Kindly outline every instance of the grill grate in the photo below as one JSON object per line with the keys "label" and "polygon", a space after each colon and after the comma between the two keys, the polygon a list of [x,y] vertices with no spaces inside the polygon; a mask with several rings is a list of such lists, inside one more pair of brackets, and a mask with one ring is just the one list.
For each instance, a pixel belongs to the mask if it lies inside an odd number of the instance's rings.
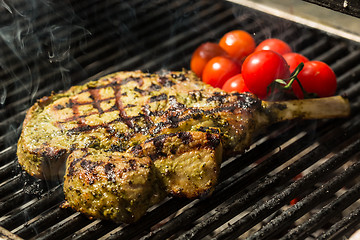
{"label": "grill grate", "polygon": [[[128,1],[66,1],[58,3],[39,0],[19,1],[7,5],[3,2],[0,36],[0,75],[2,80],[0,86],[0,226],[25,239],[213,239],[270,239],[311,239],[315,238],[328,239],[350,234],[359,226],[360,186],[357,182],[360,171],[359,156],[359,136],[360,124],[359,105],[360,45],[354,42],[240,6],[221,1],[214,3],[205,0],[193,1],[140,0]],[[81,214],[58,207],[64,200],[61,181],[49,182],[34,179],[20,170],[16,160],[16,144],[27,109],[40,97],[101,76],[115,71],[140,69],[144,71],[154,72],[163,69],[179,70],[189,67],[190,55],[198,45],[206,41],[217,41],[223,34],[232,29],[242,29],[254,34],[257,42],[269,37],[277,37],[289,43],[295,51],[302,53],[309,58],[323,61],[331,65],[338,77],[339,94],[347,94],[352,104],[352,116],[348,119],[283,123],[269,127],[267,133],[256,138],[252,147],[242,155],[226,160],[223,164],[219,183],[213,195],[205,199],[190,200],[170,198],[153,208],[139,221],[130,225],[88,219]],[[301,200],[295,205],[288,204],[294,197]],[[303,177],[295,181],[295,177],[301,173]]]}

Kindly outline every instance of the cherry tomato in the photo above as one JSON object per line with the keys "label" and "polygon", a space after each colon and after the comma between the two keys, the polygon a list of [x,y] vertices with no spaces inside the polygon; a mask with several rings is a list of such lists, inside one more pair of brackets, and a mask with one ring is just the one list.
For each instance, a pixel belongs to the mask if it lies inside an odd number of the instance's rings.
{"label": "cherry tomato", "polygon": [[291,74],[301,62],[304,63],[310,61],[306,57],[298,53],[290,52],[292,53],[287,53],[283,55],[284,59],[285,59],[289,66],[289,67]]}
{"label": "cherry tomato", "polygon": [[230,56],[240,62],[248,55],[253,52],[256,46],[255,40],[253,38],[250,34],[244,31],[240,30],[234,30],[227,33],[220,39],[219,44],[229,55]]}
{"label": "cherry tomato", "polygon": [[282,55],[286,53],[292,52],[292,50],[290,46],[285,42],[279,39],[274,38],[270,38],[263,41],[256,47],[255,51],[266,50],[271,50],[276,52]]}
{"label": "cherry tomato", "polygon": [[235,91],[241,93],[246,92],[250,92],[250,91],[245,84],[242,74],[237,74],[226,81],[223,86],[222,89],[227,92],[231,92]]}
{"label": "cherry tomato", "polygon": [[245,60],[242,66],[242,73],[245,83],[249,90],[260,98],[264,98],[267,94],[268,90],[268,86],[276,79],[284,79],[289,78],[290,74],[288,66],[284,58],[279,54],[273,51],[269,50],[262,50],[253,53],[248,56]]}
{"label": "cherry tomato", "polygon": [[[325,63],[320,61],[309,61],[304,63],[304,67],[297,76],[302,85],[306,92],[310,93],[314,93],[321,97],[328,97],[334,95],[336,91],[337,85],[336,76],[332,69]],[[304,97],[302,90],[296,80],[292,85],[293,90],[295,94],[299,99]]]}
{"label": "cherry tomato", "polygon": [[205,67],[202,76],[202,80],[206,83],[211,85],[215,87],[221,88],[225,82],[227,80],[231,77],[241,72],[241,65],[238,63],[227,57],[222,56],[218,56],[213,58],[205,65]]}
{"label": "cherry tomato", "polygon": [[208,42],[201,44],[194,52],[191,59],[190,63],[190,67],[193,72],[198,76],[201,77],[202,75],[203,70],[207,62],[211,59],[216,56],[223,56],[228,54],[218,45],[219,44]]}

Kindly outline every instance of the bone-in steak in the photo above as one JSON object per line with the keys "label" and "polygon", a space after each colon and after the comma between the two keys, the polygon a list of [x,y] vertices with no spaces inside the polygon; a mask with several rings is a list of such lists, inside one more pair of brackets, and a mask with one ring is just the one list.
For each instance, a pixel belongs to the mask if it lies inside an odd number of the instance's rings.
{"label": "bone-in steak", "polygon": [[[261,101],[251,94],[227,93],[203,83],[190,71],[151,74],[139,72],[121,72],[112,74],[80,86],[75,86],[66,91],[40,99],[28,112],[24,121],[22,133],[18,143],[18,161],[28,173],[36,177],[50,179],[64,176],[64,192],[69,206],[91,217],[113,220],[117,222],[133,222],[140,218],[150,206],[160,201],[168,194],[193,198],[209,194],[213,190],[218,178],[221,160],[225,156],[243,152],[249,147],[253,135],[259,128],[275,122],[295,118],[315,118],[348,116],[349,112],[348,101],[340,97],[325,99],[276,103]],[[66,163],[66,172],[60,171]]]}

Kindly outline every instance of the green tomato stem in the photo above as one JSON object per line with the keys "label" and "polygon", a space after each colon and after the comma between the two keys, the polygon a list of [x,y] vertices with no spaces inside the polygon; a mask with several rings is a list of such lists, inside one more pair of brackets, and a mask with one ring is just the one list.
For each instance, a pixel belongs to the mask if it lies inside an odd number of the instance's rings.
{"label": "green tomato stem", "polygon": [[274,88],[280,84],[282,89],[286,89],[286,90],[291,88],[294,81],[297,81],[303,93],[305,99],[306,98],[313,98],[318,96],[316,94],[308,93],[304,88],[299,80],[297,76],[303,68],[304,67],[304,63],[301,62],[291,74],[289,78],[287,79],[275,79],[273,83],[269,85],[269,86],[268,90]]}

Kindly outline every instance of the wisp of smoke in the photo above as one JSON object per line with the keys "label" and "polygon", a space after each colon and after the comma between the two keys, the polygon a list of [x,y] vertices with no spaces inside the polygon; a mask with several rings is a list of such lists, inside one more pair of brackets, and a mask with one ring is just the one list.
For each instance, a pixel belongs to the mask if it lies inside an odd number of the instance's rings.
{"label": "wisp of smoke", "polygon": [[74,31],[82,31],[84,35],[90,33],[81,25],[81,21],[74,12],[69,2],[65,1],[30,0],[14,1],[10,1],[0,0],[0,6],[3,7],[2,13],[3,19],[1,19],[0,32],[1,51],[0,66],[4,72],[11,76],[11,80],[2,83],[1,92],[1,103],[4,104],[6,100],[6,92],[7,85],[16,83],[25,89],[30,97],[28,103],[32,103],[38,91],[42,76],[40,71],[41,63],[47,62],[58,68],[55,70],[60,71],[62,78],[58,80],[63,82],[64,87],[68,87],[71,81],[68,68],[70,62],[75,61],[71,54],[71,39]]}
{"label": "wisp of smoke", "polygon": [[[22,114],[33,104],[36,99],[47,93],[44,89],[48,91],[68,88],[71,84],[71,68],[79,66],[72,54],[72,47],[74,47],[74,33],[76,33],[77,43],[87,44],[82,40],[90,34],[85,28],[79,16],[77,16],[72,7],[70,1],[64,0],[59,1],[53,0],[0,0],[0,111],[0,115],[1,119],[6,119],[10,116]],[[21,123],[9,121],[8,131],[3,138],[10,145],[17,141],[21,127]]]}

